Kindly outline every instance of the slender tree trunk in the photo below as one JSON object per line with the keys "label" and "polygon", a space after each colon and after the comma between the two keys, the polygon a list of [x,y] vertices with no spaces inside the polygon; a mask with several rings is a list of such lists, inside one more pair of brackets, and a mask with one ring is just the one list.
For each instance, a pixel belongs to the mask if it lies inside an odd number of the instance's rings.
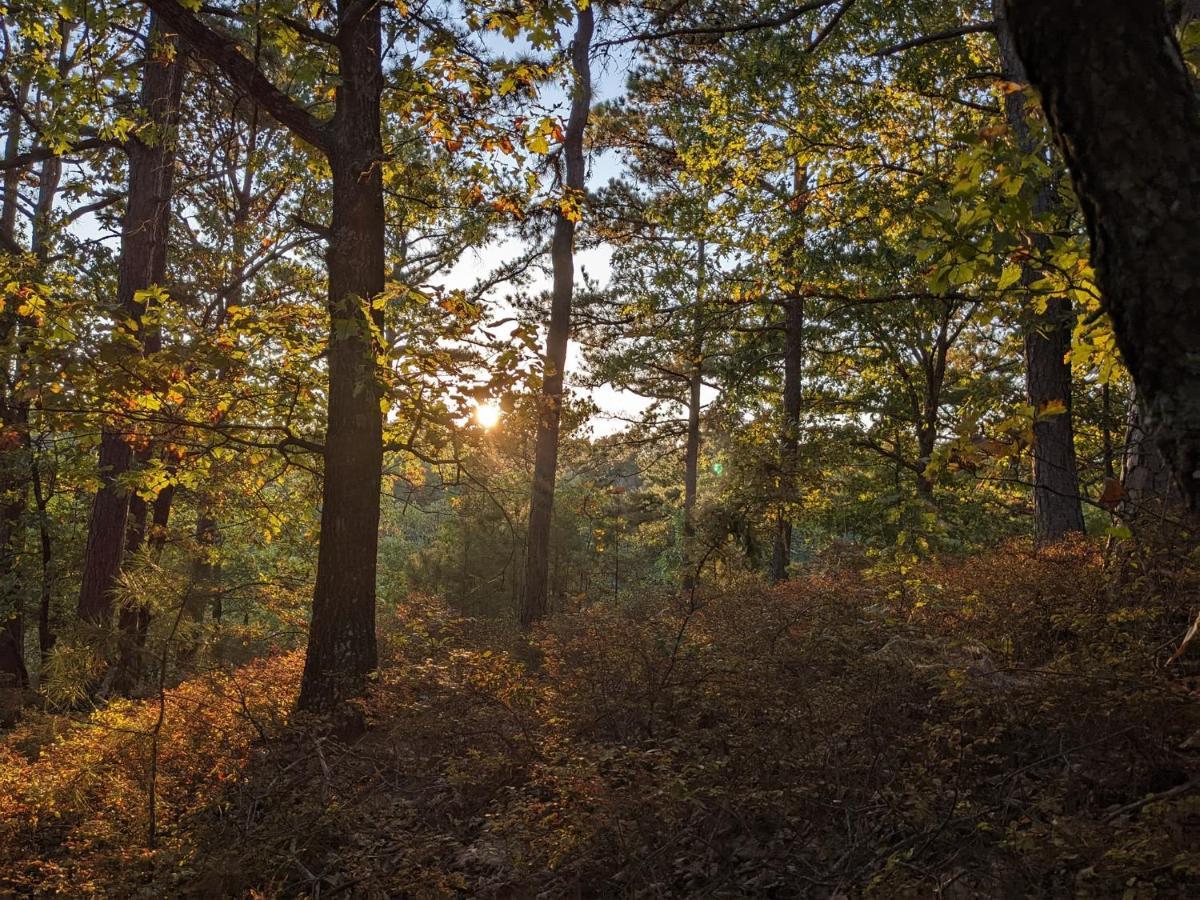
{"label": "slender tree trunk", "polygon": [[802,402],[803,356],[805,318],[804,300],[801,290],[801,256],[805,248],[808,177],[805,167],[797,163],[794,167],[792,208],[795,221],[790,239],[788,277],[793,284],[784,303],[784,379],[781,404],[780,459],[781,499],[784,505],[777,517],[771,571],[772,582],[786,581],[791,562],[792,522],[787,508],[794,500],[799,455],[800,417]]}
{"label": "slender tree trunk", "polygon": [[696,505],[698,497],[699,458],[701,446],[701,392],[703,380],[704,339],[703,328],[703,305],[706,277],[706,247],[703,237],[697,244],[697,286],[696,307],[694,316],[688,391],[688,419],[685,449],[684,495],[682,533],[682,565],[683,569],[682,588],[685,593],[692,592],[698,580]]}
{"label": "slender tree trunk", "polygon": [[[339,714],[349,711],[344,702],[364,692],[368,675],[377,665],[375,622],[377,553],[382,463],[381,385],[376,370],[377,341],[371,330],[383,324],[369,314],[371,300],[385,289],[385,218],[381,167],[384,157],[381,129],[383,79],[380,10],[375,6],[354,30],[342,48],[329,156],[333,178],[333,214],[328,252],[330,333],[328,353],[329,395],[319,552],[310,632],[299,703],[301,710]],[[344,0],[338,6],[341,19],[354,4]]]}
{"label": "slender tree trunk", "polygon": [[[804,321],[804,299],[797,286],[785,302],[785,327],[784,382],[782,398],[782,424],[780,440],[780,474],[783,500],[787,503],[794,498],[799,453],[800,419],[802,395]],[[771,573],[774,583],[787,580],[791,557],[792,523],[787,511],[781,510],[777,520]]]}
{"label": "slender tree trunk", "polygon": [[[575,222],[560,209],[556,214],[551,250],[553,277],[551,309],[538,418],[533,479],[528,529],[525,583],[519,615],[520,626],[527,629],[545,616],[548,610],[548,553],[555,488],[564,375],[573,295]],[[594,8],[589,5],[577,11],[577,23],[572,50],[575,84],[563,146],[566,167],[565,190],[581,202],[585,189],[584,137],[591,105],[590,47],[594,26]]]}
{"label": "slender tree trunk", "polygon": [[[1071,533],[1085,531],[1074,441],[1071,370],[1067,357],[1075,317],[1068,298],[1052,296],[1043,315],[1036,316],[1025,325],[1024,346],[1027,398],[1035,413],[1061,403],[1064,411],[1035,419],[1033,449],[1033,483],[1035,538],[1040,543],[1057,541]],[[1004,0],[993,0],[1003,78],[1022,85],[1028,81],[1005,16]],[[1025,96],[1017,90],[1006,95],[1004,103],[1006,119],[1020,153],[1032,155],[1037,149],[1028,124]],[[1033,209],[1035,216],[1044,217],[1054,206],[1052,185],[1038,184]],[[1029,236],[1030,249],[1037,255],[1046,255],[1050,242],[1045,234],[1037,231]],[[1042,276],[1034,263],[1027,260],[1023,262],[1021,283],[1027,288]]]}
{"label": "slender tree trunk", "polygon": [[940,423],[941,396],[945,381],[948,355],[951,343],[950,330],[951,313],[948,307],[943,315],[932,350],[923,362],[926,384],[920,412],[921,416],[917,426],[917,434],[920,471],[917,478],[917,488],[919,496],[928,503],[934,502],[934,482],[928,473],[932,457],[936,449]]}
{"label": "slender tree trunk", "polygon": [[[19,363],[14,352],[11,363],[6,355],[0,375],[0,597],[9,601],[0,611],[0,679],[7,678],[24,688],[29,682],[24,656],[24,593],[19,582],[18,566],[26,500],[25,455],[28,441],[27,414],[28,404],[19,399],[16,388],[19,377]],[[15,235],[22,168],[14,167],[5,171],[3,183],[4,192],[0,218],[0,229],[5,253],[15,252],[21,248]],[[28,82],[19,86],[17,102],[8,117],[5,159],[13,159],[20,151],[24,107],[28,96]],[[7,307],[0,311],[0,345],[20,342],[16,313]]]}
{"label": "slender tree trunk", "polygon": [[1161,0],[1006,0],[1006,11],[1018,51],[1033,84],[1040,90],[1047,117],[1069,168],[1091,236],[1092,258],[1105,310],[1110,314],[1119,347],[1145,403],[1146,426],[1172,465],[1189,508],[1200,509],[1200,339],[1200,152],[1200,104]]}
{"label": "slender tree trunk", "polygon": [[[123,223],[117,297],[119,316],[140,324],[146,305],[137,293],[164,282],[175,157],[174,148],[184,64],[174,38],[160,28],[156,15],[151,21],[148,49],[143,71],[142,105],[148,112],[153,141],[137,137],[128,142],[129,174],[127,206]],[[112,594],[125,552],[131,497],[119,480],[133,465],[133,452],[125,434],[110,422],[102,431],[99,465],[102,486],[93,500],[78,608],[80,619],[99,624],[111,620],[113,604]],[[118,344],[134,354],[143,350],[143,338],[125,333],[123,322],[116,325]]]}
{"label": "slender tree trunk", "polygon": [[53,549],[49,527],[48,507],[49,497],[42,485],[40,466],[36,455],[31,460],[31,480],[38,519],[41,571],[38,616],[38,638],[41,661],[44,666],[57,638],[51,630],[50,611],[53,593],[52,554]]}

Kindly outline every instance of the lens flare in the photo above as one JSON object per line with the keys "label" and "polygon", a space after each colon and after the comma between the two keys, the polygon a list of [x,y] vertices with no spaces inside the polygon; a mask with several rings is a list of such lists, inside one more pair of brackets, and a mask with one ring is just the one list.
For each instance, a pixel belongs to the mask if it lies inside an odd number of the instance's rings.
{"label": "lens flare", "polygon": [[497,425],[501,419],[502,413],[500,408],[496,403],[480,403],[475,407],[474,417],[477,423],[485,429],[490,429]]}

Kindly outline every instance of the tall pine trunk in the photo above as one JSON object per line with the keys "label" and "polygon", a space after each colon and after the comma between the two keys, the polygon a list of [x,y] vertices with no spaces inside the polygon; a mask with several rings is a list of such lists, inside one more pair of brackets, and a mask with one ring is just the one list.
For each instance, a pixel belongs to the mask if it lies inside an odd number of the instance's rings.
{"label": "tall pine trunk", "polygon": [[385,289],[385,218],[383,195],[382,101],[383,97],[382,26],[380,7],[347,0],[337,2],[338,80],[333,118],[322,122],[272,84],[230,39],[214,31],[174,0],[146,0],[195,50],[216,65],[274,118],[327,157],[332,173],[333,208],[327,249],[329,333],[327,360],[329,382],[318,562],[308,645],[298,705],[302,711],[333,714],[347,730],[358,724],[346,701],[365,692],[368,674],[378,665],[375,625],[377,553],[383,447],[383,419],[375,333],[383,317],[370,313],[372,300]]}
{"label": "tall pine trunk", "polygon": [[[1033,483],[1035,538],[1040,543],[1054,542],[1073,532],[1084,532],[1084,523],[1074,440],[1071,370],[1068,360],[1074,317],[1070,302],[1066,297],[1049,298],[1045,313],[1035,317],[1025,325],[1024,346],[1027,400],[1036,412],[1061,404],[1063,411],[1035,419],[1033,449]],[[1003,0],[993,0],[1003,78],[1021,85],[1028,81],[1005,18]],[[1025,96],[1020,92],[1011,92],[1005,96],[1004,106],[1007,123],[1021,154],[1037,152],[1027,119]],[[1053,208],[1051,184],[1038,185],[1032,211],[1042,217]],[[1026,288],[1042,276],[1032,262],[1023,261],[1021,283]],[[1043,256],[1050,248],[1046,234],[1036,233],[1029,236],[1030,249]]]}
{"label": "tall pine trunk", "polygon": [[[376,372],[377,342],[372,330],[383,323],[371,318],[371,300],[385,289],[385,215],[382,185],[381,107],[383,84],[380,11],[375,6],[347,39],[341,52],[335,114],[331,123],[329,156],[333,178],[333,211],[327,259],[330,332],[328,349],[329,395],[318,563],[308,646],[299,702],[301,710],[341,713],[346,700],[361,693],[377,663],[375,624],[377,550],[383,449],[380,381]],[[338,5],[341,17],[352,4],[344,0]]]}
{"label": "tall pine trunk", "polygon": [[1200,293],[1200,151],[1200,103],[1161,0],[1006,0],[1006,13],[1018,52],[1032,83],[1039,89],[1048,119],[1066,161],[1087,222],[1098,285],[1124,359],[1145,402],[1145,425],[1172,465],[1188,507],[1200,510]]}
{"label": "tall pine trunk", "polygon": [[[145,300],[137,294],[164,281],[175,162],[175,140],[183,73],[183,60],[174,37],[163,30],[157,17],[152,16],[143,71],[142,104],[149,118],[149,137],[132,137],[127,146],[129,161],[127,205],[123,221],[117,297],[118,316],[138,327],[145,311]],[[125,553],[131,494],[119,482],[133,465],[134,455],[125,433],[114,423],[106,423],[102,431],[99,459],[101,486],[93,499],[78,607],[79,618],[99,625],[112,619],[113,591]],[[132,356],[145,350],[144,338],[136,331],[128,333],[126,322],[118,320],[115,330],[116,345]]]}
{"label": "tall pine trunk", "polygon": [[[553,280],[550,317],[538,414],[533,479],[527,537],[525,583],[519,613],[520,625],[527,629],[547,614],[549,602],[547,584],[548,576],[550,532],[554,500],[565,367],[573,296],[575,221],[560,208],[556,213],[551,249]],[[575,201],[582,201],[585,189],[584,137],[591,105],[590,47],[594,28],[594,9],[589,5],[578,10],[576,28],[571,52],[575,81],[563,147],[565,166],[564,191]]]}

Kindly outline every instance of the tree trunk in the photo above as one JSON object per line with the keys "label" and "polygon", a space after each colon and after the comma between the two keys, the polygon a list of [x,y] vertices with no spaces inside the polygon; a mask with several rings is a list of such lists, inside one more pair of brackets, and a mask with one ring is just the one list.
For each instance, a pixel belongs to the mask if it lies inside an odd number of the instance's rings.
{"label": "tree trunk", "polygon": [[[1071,367],[1067,359],[1075,316],[1067,297],[1049,298],[1046,312],[1025,324],[1024,346],[1027,400],[1036,413],[1051,404],[1062,403],[1064,411],[1035,420],[1033,428],[1033,487],[1035,536],[1038,543],[1054,542],[1071,533],[1084,530],[1073,430]],[[1009,83],[1026,84],[1027,78],[1005,18],[1004,0],[993,0],[1002,75]],[[1028,125],[1025,95],[1020,91],[1009,92],[1004,99],[1005,116],[1019,151],[1028,156],[1038,151]],[[1033,215],[1043,218],[1054,206],[1051,184],[1037,184]],[[1037,232],[1028,235],[1029,248],[1036,255],[1046,255],[1050,243],[1045,233]],[[1033,262],[1023,261],[1021,284],[1027,288],[1042,276]]]}
{"label": "tree trunk", "polygon": [[[328,352],[329,394],[319,551],[308,646],[298,706],[304,711],[342,714],[348,711],[345,701],[364,692],[368,675],[377,665],[375,622],[377,550],[382,464],[381,386],[376,371],[377,342],[373,331],[382,321],[369,312],[371,302],[385,287],[385,218],[381,167],[384,156],[381,132],[381,107],[383,84],[380,10],[376,5],[344,41],[340,61],[335,114],[331,124],[329,157],[334,182],[331,236],[327,254],[330,331]],[[340,19],[355,4],[339,2]]]}
{"label": "tree trunk", "polygon": [[1172,465],[1189,508],[1200,509],[1200,337],[1200,256],[1197,252],[1200,213],[1200,103],[1160,0],[1006,0],[1006,11],[1018,51],[1033,84],[1040,90],[1046,115],[1065,158],[1088,225],[1093,262],[1105,310],[1110,314],[1119,347],[1145,403],[1146,425]]}
{"label": "tree trunk", "polygon": [[781,401],[780,462],[781,498],[784,505],[777,517],[771,571],[772,582],[786,581],[791,560],[792,522],[787,507],[795,500],[795,485],[799,456],[800,416],[802,401],[803,349],[805,321],[804,299],[800,289],[801,271],[800,259],[806,238],[806,224],[804,218],[807,208],[808,175],[805,167],[797,163],[794,167],[792,210],[795,221],[788,251],[790,289],[784,303],[784,380]]}
{"label": "tree trunk", "polygon": [[35,455],[31,459],[31,481],[38,518],[38,528],[40,548],[41,576],[38,613],[38,638],[41,661],[43,666],[56,641],[56,637],[51,629],[50,610],[53,593],[52,578],[52,543],[49,529],[48,506],[49,498],[42,485],[40,466]]}
{"label": "tree trunk", "polygon": [[[27,413],[28,404],[17,396],[19,363],[10,363],[7,355],[0,373],[0,597],[9,601],[0,611],[0,679],[10,679],[21,687],[28,686],[28,675],[24,661],[24,598],[17,571],[26,500],[25,455],[28,440]],[[0,230],[4,253],[15,252],[21,248],[15,236],[22,168],[15,166],[5,171],[3,183],[4,192],[0,218]],[[17,102],[8,117],[5,159],[10,160],[19,155],[24,107],[28,93],[28,82],[19,86]],[[11,342],[20,342],[17,318],[14,311],[7,306],[0,313],[0,345],[7,346]]]}
{"label": "tree trunk", "polygon": [[1140,398],[1135,390],[1131,399],[1122,466],[1122,486],[1125,493],[1124,502],[1125,510],[1129,517],[1136,520],[1159,518],[1179,510],[1179,494],[1174,490],[1170,467],[1157,446],[1149,437],[1144,427],[1145,411]]}
{"label": "tree trunk", "polygon": [[[533,478],[528,529],[525,583],[519,614],[520,627],[527,629],[546,615],[548,608],[548,553],[555,488],[564,375],[573,296],[575,222],[560,209],[556,214],[551,250],[553,277],[551,308],[538,417]],[[573,200],[582,201],[585,189],[585,166],[583,144],[591,102],[590,47],[594,26],[594,11],[591,5],[579,9],[572,51],[575,83],[563,146],[566,169],[564,187]]]}
{"label": "tree trunk", "polygon": [[271,83],[233,41],[214,31],[174,0],[146,0],[194,49],[212,62],[281,124],[328,157],[332,174],[333,206],[327,255],[330,327],[327,357],[329,384],[320,533],[311,625],[298,708],[306,712],[333,713],[345,733],[361,725],[345,701],[364,692],[368,675],[376,666],[375,597],[382,458],[381,382],[376,371],[377,341],[374,332],[382,323],[382,315],[370,313],[372,300],[385,286],[385,216],[382,171],[385,156],[382,141],[382,24],[380,8],[346,0],[337,2],[339,67],[333,119],[322,122]]}
{"label": "tree trunk", "polygon": [[917,424],[918,458],[917,488],[919,496],[928,503],[934,503],[934,483],[928,472],[936,448],[940,425],[940,409],[942,392],[945,382],[948,355],[952,341],[950,323],[952,313],[949,304],[944,311],[930,354],[922,360],[926,384],[920,411],[920,418]]}
{"label": "tree trunk", "polygon": [[706,274],[706,246],[703,238],[697,242],[697,291],[693,330],[691,367],[688,386],[688,419],[685,449],[684,493],[682,535],[682,565],[683,569],[682,588],[685,593],[690,593],[698,583],[697,536],[696,509],[698,497],[699,456],[701,445],[700,419],[704,345],[702,308]]}
{"label": "tree trunk", "polygon": [[[143,69],[142,104],[149,116],[152,141],[136,137],[128,141],[129,171],[127,206],[124,217],[118,278],[118,315],[140,325],[146,304],[137,294],[164,281],[175,161],[174,147],[184,66],[174,37],[161,29],[157,17],[152,15],[147,54]],[[121,567],[126,544],[131,495],[119,482],[133,464],[133,452],[125,436],[112,422],[103,427],[99,457],[101,487],[93,499],[77,614],[85,621],[100,624],[111,620],[113,604],[112,591]],[[115,328],[118,344],[132,354],[143,350],[145,338],[125,333],[125,324],[119,321]]]}
{"label": "tree trunk", "polygon": [[[804,320],[804,299],[797,286],[785,302],[785,329],[784,382],[782,396],[782,423],[780,441],[780,473],[783,500],[786,504],[794,499],[799,452],[800,418],[802,394]],[[791,560],[792,521],[786,510],[781,510],[777,522],[772,563],[772,582],[786,581]]]}

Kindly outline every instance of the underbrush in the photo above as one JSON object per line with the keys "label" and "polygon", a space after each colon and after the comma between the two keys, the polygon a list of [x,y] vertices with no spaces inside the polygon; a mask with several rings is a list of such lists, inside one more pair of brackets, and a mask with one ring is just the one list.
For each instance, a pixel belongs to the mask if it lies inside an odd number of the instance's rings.
{"label": "underbrush", "polygon": [[158,895],[529,896],[1188,896],[1200,891],[1200,717],[1194,678],[1196,650],[1165,666],[1187,624],[1195,584],[1115,577],[1090,545],[1076,544],[1038,555],[1014,545],[992,555],[883,578],[845,572],[799,579],[774,590],[751,584],[689,604],[685,598],[615,610],[599,605],[558,616],[537,633],[532,653],[512,635],[455,616],[435,600],[413,597],[383,634],[385,662],[365,709],[372,728],[352,747],[285,720],[301,662],[293,653],[192,682],[167,693],[158,745],[156,846],[147,850],[149,764],[158,702],[113,706],[80,723],[49,716],[25,724],[0,748],[1,889]]}

